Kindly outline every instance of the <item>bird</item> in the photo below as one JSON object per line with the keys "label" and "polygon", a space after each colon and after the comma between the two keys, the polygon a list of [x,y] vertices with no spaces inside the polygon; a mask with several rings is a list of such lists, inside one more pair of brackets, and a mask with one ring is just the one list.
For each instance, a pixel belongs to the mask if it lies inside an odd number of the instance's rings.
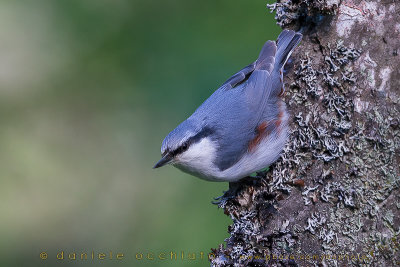
{"label": "bird", "polygon": [[302,38],[302,34],[291,30],[283,30],[275,41],[269,40],[264,44],[258,57],[254,62],[240,70],[219,87],[216,91],[197,108],[193,114],[180,124],[166,136],[162,143],[161,150],[162,157],[152,168],[158,168],[165,165],[170,164],[187,173],[208,181],[231,182],[236,182],[251,174],[269,166],[278,159],[288,138],[288,114],[285,103],[282,98],[285,91],[283,80],[283,69],[288,59]]}

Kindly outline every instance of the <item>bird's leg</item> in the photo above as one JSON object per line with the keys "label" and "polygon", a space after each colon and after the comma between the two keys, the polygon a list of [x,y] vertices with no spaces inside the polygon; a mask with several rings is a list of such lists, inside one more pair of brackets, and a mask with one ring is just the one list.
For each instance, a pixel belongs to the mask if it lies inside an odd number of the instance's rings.
{"label": "bird's leg", "polygon": [[229,189],[225,191],[223,191],[223,195],[222,195],[213,199],[215,200],[211,203],[219,206],[217,207],[224,208],[227,201],[235,198],[240,187],[240,182],[229,182]]}
{"label": "bird's leg", "polygon": [[244,185],[254,184],[255,183],[259,182],[260,178],[261,177],[254,177],[248,176],[236,182],[229,182],[229,188],[227,191],[223,191],[223,195],[218,197],[214,198],[215,201],[212,201],[212,204],[218,205],[219,207],[223,208],[228,200],[234,199],[242,189]]}

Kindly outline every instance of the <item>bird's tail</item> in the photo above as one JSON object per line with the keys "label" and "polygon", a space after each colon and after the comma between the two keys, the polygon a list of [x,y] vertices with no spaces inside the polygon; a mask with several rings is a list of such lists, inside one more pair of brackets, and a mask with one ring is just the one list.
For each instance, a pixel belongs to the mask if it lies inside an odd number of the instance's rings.
{"label": "bird's tail", "polygon": [[281,70],[286,63],[291,54],[296,46],[298,45],[302,38],[302,34],[295,32],[291,30],[283,30],[279,36],[276,42],[271,41],[267,41],[264,45],[255,64],[255,70],[267,70],[270,74],[273,70],[277,71]]}
{"label": "bird's tail", "polygon": [[273,41],[267,41],[264,45],[260,53],[258,58],[255,63],[255,69],[258,70],[265,70],[271,73],[273,69],[275,61],[275,56],[277,51],[277,47],[275,42]]}
{"label": "bird's tail", "polygon": [[274,70],[278,71],[281,70],[286,63],[291,54],[296,46],[298,45],[302,38],[302,34],[294,32],[295,31],[289,30],[283,30],[280,35],[279,34],[276,44],[277,42],[277,53],[276,51]]}

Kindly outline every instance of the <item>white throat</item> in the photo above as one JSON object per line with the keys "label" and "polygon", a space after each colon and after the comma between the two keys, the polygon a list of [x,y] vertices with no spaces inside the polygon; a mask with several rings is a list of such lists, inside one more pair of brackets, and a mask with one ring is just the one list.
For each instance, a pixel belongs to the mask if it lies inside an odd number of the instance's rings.
{"label": "white throat", "polygon": [[207,179],[214,174],[216,170],[213,162],[216,156],[217,145],[210,138],[206,137],[199,142],[190,145],[188,149],[181,154],[176,156],[175,160],[172,164],[183,171],[198,176],[200,176]]}

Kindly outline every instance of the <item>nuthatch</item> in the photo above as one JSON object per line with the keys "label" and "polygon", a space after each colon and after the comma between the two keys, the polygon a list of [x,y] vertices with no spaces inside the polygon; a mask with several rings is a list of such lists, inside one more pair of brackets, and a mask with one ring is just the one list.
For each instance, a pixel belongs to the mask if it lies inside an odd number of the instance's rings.
{"label": "nuthatch", "polygon": [[284,92],[283,79],[283,68],[294,49],[302,39],[302,35],[289,30],[283,30],[276,41],[267,41],[264,45],[257,60],[244,68],[230,78],[219,88],[187,119],[166,136],[161,147],[162,158],[153,168],[157,168],[169,163],[185,172],[192,174],[206,180],[234,182],[268,166],[278,159],[288,137],[288,115],[285,104],[281,97]]}

